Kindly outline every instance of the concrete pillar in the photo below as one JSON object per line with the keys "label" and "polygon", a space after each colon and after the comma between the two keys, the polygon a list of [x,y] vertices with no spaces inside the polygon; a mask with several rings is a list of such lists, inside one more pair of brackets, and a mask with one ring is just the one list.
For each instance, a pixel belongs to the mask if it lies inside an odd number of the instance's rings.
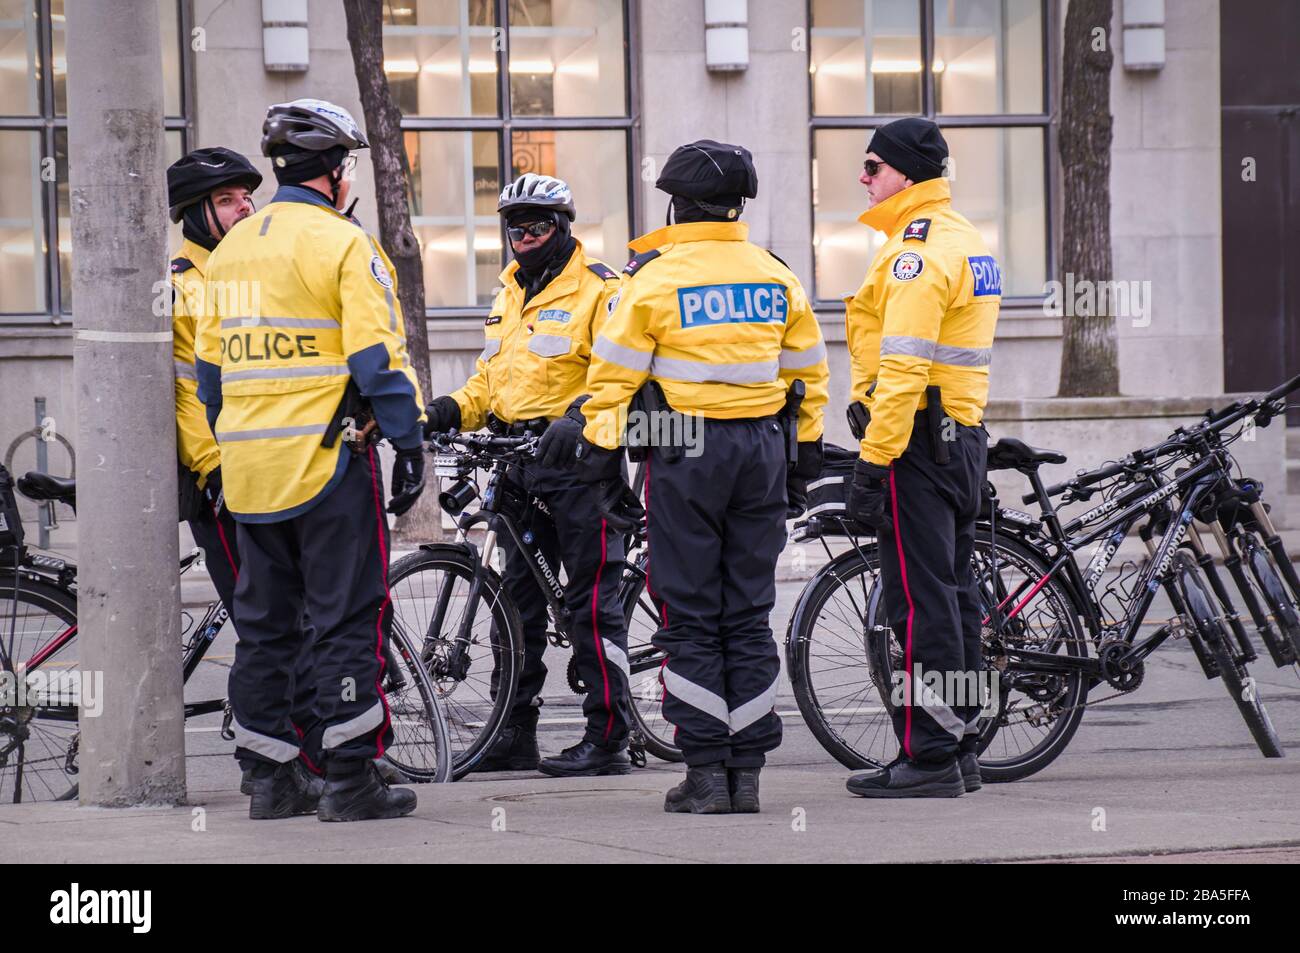
{"label": "concrete pillar", "polygon": [[70,184],[73,247],[74,373],[78,421],[79,641],[82,670],[103,675],[103,713],[81,719],[80,803],[109,806],[183,802],[185,795],[184,740],[180,646],[175,427],[169,290],[165,282],[166,222],[161,51],[155,0],[116,0],[112,3],[77,2],[67,5]]}

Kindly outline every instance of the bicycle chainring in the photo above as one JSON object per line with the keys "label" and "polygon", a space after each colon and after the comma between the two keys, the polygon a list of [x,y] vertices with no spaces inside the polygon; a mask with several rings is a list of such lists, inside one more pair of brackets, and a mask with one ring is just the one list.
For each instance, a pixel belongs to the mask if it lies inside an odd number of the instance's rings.
{"label": "bicycle chainring", "polygon": [[569,686],[575,695],[584,695],[589,692],[589,688],[583,681],[578,671],[577,665],[576,656],[571,655],[569,659],[566,672]]}
{"label": "bicycle chainring", "polygon": [[1102,676],[1110,686],[1122,692],[1130,692],[1136,690],[1143,682],[1145,666],[1143,661],[1128,658],[1132,646],[1120,637],[1103,640],[1098,649],[1098,659]]}

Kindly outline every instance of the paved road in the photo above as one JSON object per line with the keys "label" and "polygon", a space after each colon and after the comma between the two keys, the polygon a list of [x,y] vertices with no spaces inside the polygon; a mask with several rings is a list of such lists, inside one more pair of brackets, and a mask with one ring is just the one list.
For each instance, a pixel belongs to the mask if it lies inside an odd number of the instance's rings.
{"label": "paved road", "polygon": [[[201,831],[191,809],[107,811],[58,804],[0,806],[0,860],[429,861],[711,861],[996,860],[1116,857],[1135,860],[1175,852],[1188,863],[1245,857],[1251,864],[1300,860],[1300,678],[1294,670],[1255,665],[1259,688],[1291,758],[1263,760],[1219,682],[1205,681],[1185,643],[1168,644],[1153,659],[1140,692],[1090,710],[1069,749],[1040,775],[951,801],[865,802],[844,793],[846,771],[826,755],[800,721],[787,685],[778,700],[787,735],[764,777],[764,814],[700,819],[661,813],[662,793],[675,782],[681,768],[655,762],[625,778],[559,781],[526,774],[480,776],[452,785],[418,788],[421,804],[412,818],[361,825],[322,825],[310,817],[266,825],[247,821],[245,800],[236,795],[237,769],[217,731],[219,717],[199,719],[189,726],[189,786],[193,803],[203,808]],[[547,685],[543,751],[556,751],[578,737],[576,699],[563,684],[563,655],[552,649],[556,662]],[[226,634],[186,690],[190,699],[219,695],[232,647]],[[780,633],[802,582],[782,582],[774,620]]]}

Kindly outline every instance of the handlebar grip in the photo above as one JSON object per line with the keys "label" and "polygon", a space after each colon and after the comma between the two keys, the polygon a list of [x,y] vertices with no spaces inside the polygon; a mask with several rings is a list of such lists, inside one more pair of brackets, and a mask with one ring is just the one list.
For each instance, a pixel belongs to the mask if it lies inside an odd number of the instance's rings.
{"label": "handlebar grip", "polygon": [[1300,388],[1300,373],[1293,377],[1266,395],[1264,399],[1265,402],[1271,402],[1286,396],[1296,389]]}

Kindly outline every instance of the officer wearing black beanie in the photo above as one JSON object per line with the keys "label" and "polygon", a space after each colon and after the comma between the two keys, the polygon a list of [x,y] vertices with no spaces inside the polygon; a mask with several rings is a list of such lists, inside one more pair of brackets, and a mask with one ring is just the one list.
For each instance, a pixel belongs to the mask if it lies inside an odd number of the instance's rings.
{"label": "officer wearing black beanie", "polygon": [[874,153],[915,183],[941,177],[949,152],[948,146],[937,125],[928,119],[909,117],[894,121],[876,130],[868,147],[868,152]]}

